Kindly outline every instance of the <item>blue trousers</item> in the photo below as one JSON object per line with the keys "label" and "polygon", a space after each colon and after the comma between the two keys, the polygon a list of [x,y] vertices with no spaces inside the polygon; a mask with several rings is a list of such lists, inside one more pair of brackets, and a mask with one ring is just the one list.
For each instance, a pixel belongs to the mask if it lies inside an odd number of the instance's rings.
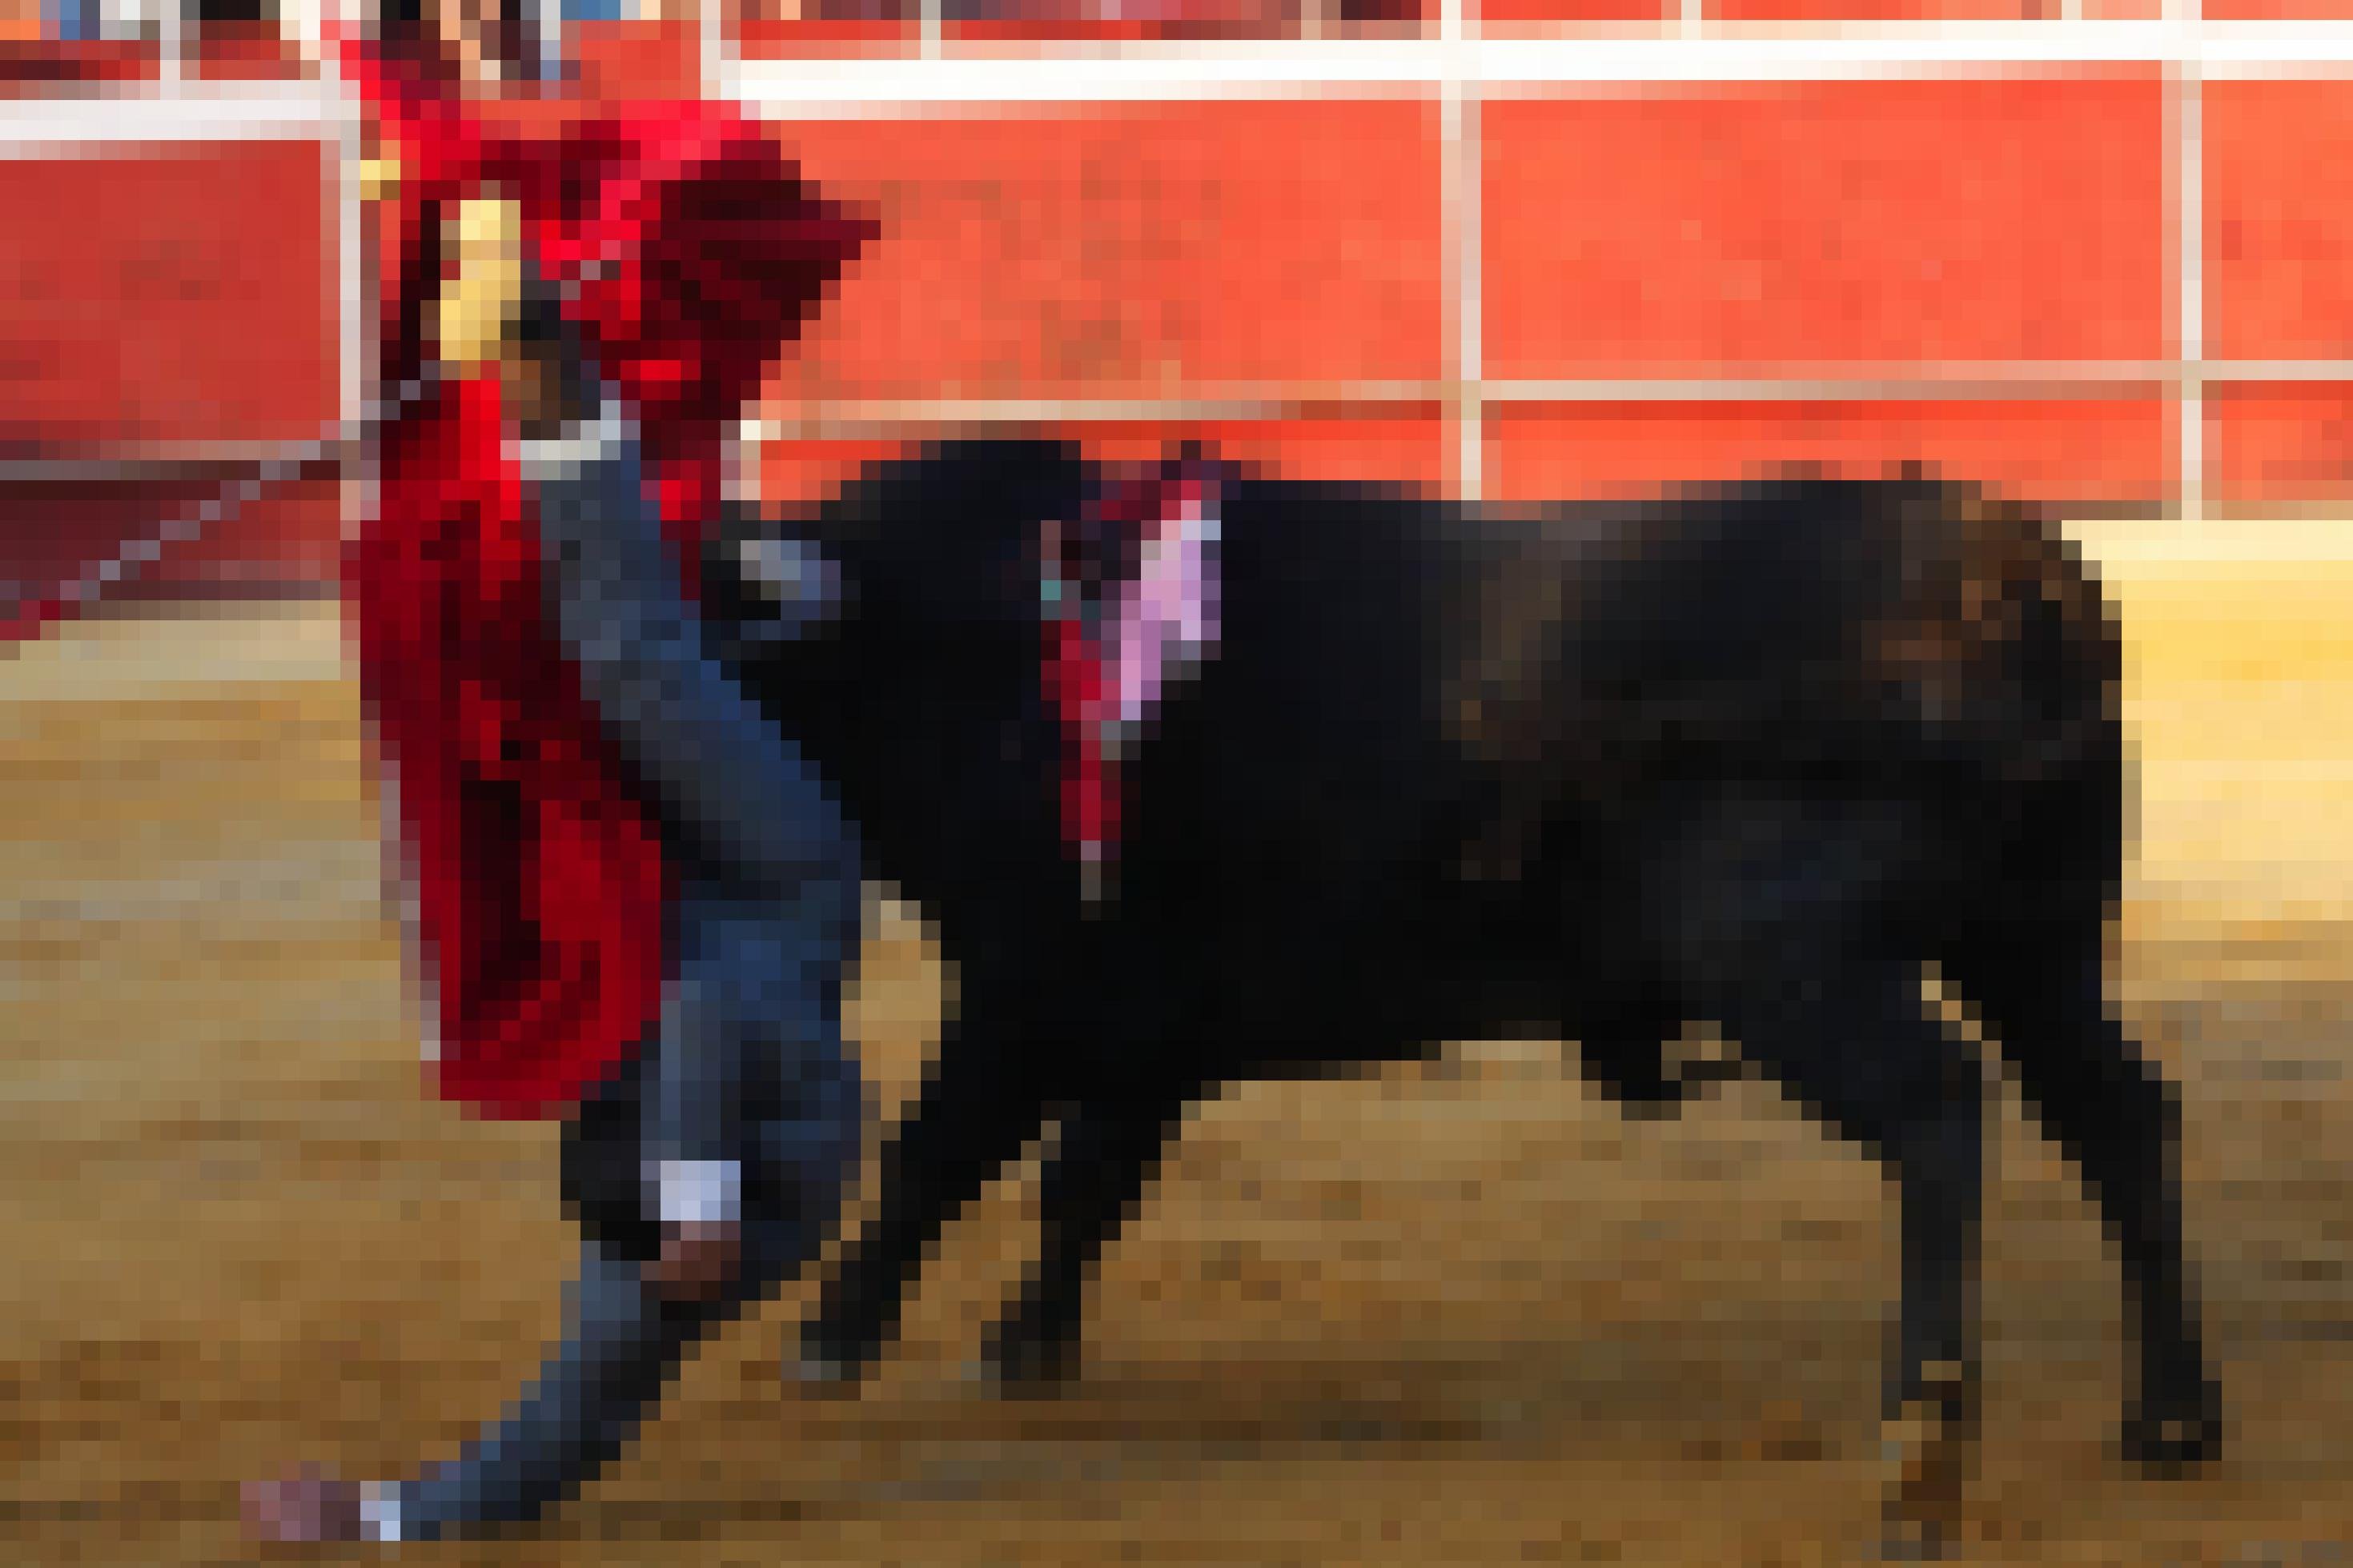
{"label": "blue trousers", "polygon": [[[538,464],[536,500],[554,619],[591,699],[660,821],[666,849],[685,872],[670,917],[674,977],[645,1046],[587,1101],[565,1131],[565,1191],[583,1233],[578,1276],[568,1292],[565,1336],[524,1394],[452,1459],[393,1490],[402,1539],[425,1539],[534,1519],[573,1494],[623,1449],[680,1363],[703,1335],[771,1293],[815,1258],[835,1224],[860,1153],[864,1103],[859,1075],[839,1037],[840,972],[859,934],[860,885],[854,841],[835,800],[713,654],[646,490],[634,440],[619,433],[564,461]],[[733,1162],[740,1171],[741,1268],[723,1292],[702,1302],[670,1302],[651,1288],[643,1271],[658,1247],[655,1173],[668,1161]]]}

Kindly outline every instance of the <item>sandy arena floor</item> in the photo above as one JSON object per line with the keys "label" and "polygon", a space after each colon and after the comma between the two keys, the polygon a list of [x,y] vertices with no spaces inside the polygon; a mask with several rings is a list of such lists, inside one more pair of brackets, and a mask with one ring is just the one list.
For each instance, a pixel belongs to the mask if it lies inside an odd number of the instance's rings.
{"label": "sandy arena floor", "polygon": [[[1510,1044],[1363,1083],[1254,1086],[1204,1111],[1105,1274],[1080,1387],[1050,1403],[997,1403],[961,1380],[986,1311],[1018,1265],[1024,1188],[1009,1184],[950,1237],[898,1357],[860,1401],[814,1404],[781,1393],[773,1374],[800,1295],[732,1331],[691,1368],[638,1455],[548,1531],[490,1546],[407,1550],[419,1563],[1837,1563],[1871,1538],[1880,1321],[1894,1289],[1892,1212],[1871,1169],[1748,1084],[1659,1126],[1620,1123],[1544,1044]],[[381,921],[359,717],[331,608],[89,625],[0,664],[0,1545],[11,1563],[147,1564],[252,1560],[235,1531],[236,1482],[306,1454],[373,1473],[442,1450],[512,1392],[553,1326],[567,1252],[549,1130],[486,1127],[422,1096],[394,935]],[[2187,1202],[2238,1431],[2228,1460],[2188,1482],[2143,1481],[2105,1452],[2121,1398],[2116,1275],[2071,1179],[2006,1104],[1988,1239],[1989,1398],[1977,1531],[1986,1563],[2353,1564],[2353,565],[2334,528],[2237,528],[2220,560],[2158,529],[2099,535],[2137,653],[2131,702],[2144,757],[2143,868],[2126,914],[2124,1005],[2185,1086]],[[935,1023],[940,974],[912,921],[881,912],[864,967],[857,1028],[886,1101],[906,1091]]]}

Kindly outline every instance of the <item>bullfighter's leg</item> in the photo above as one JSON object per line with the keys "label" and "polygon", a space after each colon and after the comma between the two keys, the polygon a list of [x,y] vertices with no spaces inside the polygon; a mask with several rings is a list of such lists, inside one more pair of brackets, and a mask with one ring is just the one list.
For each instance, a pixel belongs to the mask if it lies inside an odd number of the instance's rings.
{"label": "bullfighter's leg", "polygon": [[2105,1234],[2119,1256],[2139,1345],[2138,1388],[2123,1429],[2126,1453],[2142,1464],[2161,1469],[2205,1459],[2221,1445],[2220,1392],[2205,1358],[2185,1253],[2178,1166],[2179,1108],[2170,1087],[2105,1001],[2102,910],[2094,902],[2070,921],[2024,919],[1983,924],[1948,960],[1948,972],[1998,1037],[2008,1068],[2042,1124],[2076,1165],[2099,1208]]}
{"label": "bullfighter's leg", "polygon": [[1087,1291],[1101,1258],[1125,1221],[1133,1215],[1191,1100],[1172,1093],[1087,1101],[1062,1117],[1058,1142],[1042,1174],[1039,1200],[1041,1230],[1039,1252],[1012,1307],[988,1335],[984,1363],[1001,1385],[1036,1387],[1060,1381],[1074,1371]]}
{"label": "bullfighter's leg", "polygon": [[[680,973],[649,1059],[632,1062],[566,1130],[565,1188],[584,1233],[579,1276],[569,1292],[565,1336],[530,1390],[454,1458],[389,1491],[402,1540],[470,1533],[487,1525],[533,1521],[572,1496],[620,1452],[687,1355],[703,1337],[796,1276],[820,1251],[839,1215],[863,1130],[857,1068],[838,1045],[834,994],[823,978],[845,941],[836,911],[794,921],[702,889],[685,900]],[[729,1151],[741,1166],[741,1259],[720,1290],[698,1300],[657,1288],[647,1268],[659,1248],[655,1198],[670,1196],[651,1176],[667,1142],[663,1053],[683,1049],[707,1067],[733,1055]],[[712,1049],[697,1038],[719,1029],[744,1038],[742,1050]]]}
{"label": "bullfighter's leg", "polygon": [[865,1375],[895,1330],[907,1295],[945,1227],[1022,1149],[1041,1125],[1048,1109],[1039,1091],[1042,1042],[1014,1026],[1010,1037],[998,1034],[1018,1016],[1018,999],[992,992],[984,972],[967,968],[961,989],[960,1018],[951,1022],[913,1107],[886,1138],[872,1211],[854,1233],[802,1332],[799,1363],[786,1362],[786,1375],[812,1387],[851,1384]]}
{"label": "bullfighter's leg", "polygon": [[1773,803],[1727,809],[1681,845],[1662,883],[1679,905],[1672,947],[1694,1006],[1739,1041],[1743,1053],[1841,1135],[1863,1146],[1896,1181],[1901,1206],[1903,1290],[1883,1410],[1893,1486],[1888,1500],[1892,1543],[1905,1552],[1936,1550],[1955,1531],[1976,1416],[1978,1374],[1975,1303],[1986,1121],[1982,1074],[1967,1045],[1926,1013],[1917,964],[1900,951],[1907,868],[1919,863],[1909,814],[1844,805]]}
{"label": "bullfighter's leg", "polygon": [[[366,1489],[313,1471],[247,1489],[246,1506],[257,1531],[277,1539],[427,1539],[532,1521],[574,1493],[617,1454],[700,1339],[807,1266],[833,1226],[863,1131],[856,1067],[830,1040],[837,993],[822,983],[828,951],[844,941],[840,921],[802,907],[783,916],[701,890],[682,899],[679,978],[651,1050],[631,1058],[568,1124],[565,1142],[565,1194],[583,1230],[580,1274],[569,1294],[565,1336],[529,1390],[455,1458],[406,1483]],[[724,1121],[741,1182],[737,1265],[714,1292],[692,1297],[657,1285],[649,1264],[659,1251],[659,1219],[673,1191],[651,1174],[672,1119],[664,1109],[662,1053],[698,1046],[707,1068],[713,1040],[743,1043],[741,1064],[726,1072],[734,1110]]]}
{"label": "bullfighter's leg", "polygon": [[675,966],[651,1046],[575,1116],[566,1140],[566,1182],[586,1237],[565,1339],[528,1393],[453,1460],[416,1481],[371,1493],[372,1521],[353,1518],[351,1483],[309,1476],[248,1496],[259,1526],[273,1536],[441,1535],[533,1517],[574,1491],[622,1447],[684,1354],[706,1332],[807,1264],[831,1229],[864,1130],[859,1076],[839,1038],[839,974],[857,933],[860,881],[854,841],[829,791],[731,677],[684,590],[626,419],[609,398],[595,426],[522,444],[516,454],[533,486],[552,619],[607,735],[657,804],[668,853],[686,883],[673,907]]}
{"label": "bullfighter's leg", "polygon": [[[565,1140],[565,1188],[585,1236],[565,1337],[526,1394],[451,1461],[372,1496],[375,1532],[405,1538],[468,1533],[486,1525],[533,1519],[572,1494],[620,1450],[685,1355],[703,1335],[807,1266],[833,1227],[864,1130],[859,1076],[839,1038],[840,972],[858,933],[859,891],[854,841],[826,790],[718,664],[667,546],[627,431],[527,445],[555,625],[609,735],[660,802],[669,847],[686,880],[673,907],[675,967],[651,1044],[574,1118]],[[697,1228],[730,1238],[705,1281],[656,1277],[669,1235]]]}
{"label": "bullfighter's leg", "polygon": [[521,444],[524,470],[536,483],[536,517],[556,628],[602,723],[642,783],[671,847],[749,895],[787,899],[812,883],[829,879],[855,886],[859,874],[854,839],[831,785],[815,772],[723,662],[716,638],[681,589],[681,562],[666,541],[639,448],[617,403],[608,398],[597,423],[566,439]]}

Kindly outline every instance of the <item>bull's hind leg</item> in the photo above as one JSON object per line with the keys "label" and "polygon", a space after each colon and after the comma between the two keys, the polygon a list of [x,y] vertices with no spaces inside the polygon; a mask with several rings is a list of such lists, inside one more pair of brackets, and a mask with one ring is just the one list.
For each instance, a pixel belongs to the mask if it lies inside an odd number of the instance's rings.
{"label": "bull's hind leg", "polygon": [[1884,1443],[1891,1470],[1888,1517],[1893,1542],[1904,1552],[1935,1552],[1956,1529],[1976,1430],[1979,1385],[1976,1298],[1986,1126],[1982,1077],[1965,1047],[1924,1014],[1916,965],[1891,961],[1820,967],[1757,980],[1778,991],[1732,1009],[1730,1026],[1749,1058],[1763,1065],[1836,1131],[1873,1153],[1896,1184],[1900,1205],[1902,1291],[1895,1342],[1884,1391]]}
{"label": "bull's hind leg", "polygon": [[1008,1311],[988,1334],[984,1364],[1002,1386],[1038,1389],[1066,1379],[1075,1370],[1086,1292],[1104,1250],[1136,1208],[1180,1121],[1188,1097],[1150,1095],[1086,1101],[1063,1118],[1057,1145],[1043,1172],[1039,1195],[1040,1252]]}
{"label": "bull's hind leg", "polygon": [[2105,998],[2102,917],[2097,903],[2086,900],[2078,920],[1987,921],[1947,961],[1948,973],[1997,1036],[2009,1070],[2042,1125],[2074,1163],[2099,1207],[2104,1231],[2119,1256],[2139,1350],[2138,1386],[2123,1430],[2126,1452],[2142,1464],[2161,1469],[2205,1459],[2220,1446],[2220,1393],[2206,1363],[2186,1259],[2178,1176],[2178,1108],[2170,1087],[2117,1019]]}
{"label": "bull's hind leg", "polygon": [[1753,1062],[1839,1134],[1863,1146],[1895,1181],[1901,1205],[1902,1298],[1885,1395],[1891,1544],[1907,1555],[1935,1552],[1956,1530],[1976,1422],[1978,1363],[1975,1304],[1986,1125],[1982,1076],[1967,1044],[1929,1016],[1921,997],[1918,965],[1901,952],[1910,872],[1919,864],[1918,841],[1907,813],[1799,803],[1739,804],[1710,818],[1669,858],[1656,879],[1680,978],[1694,1016],[1717,1021]]}

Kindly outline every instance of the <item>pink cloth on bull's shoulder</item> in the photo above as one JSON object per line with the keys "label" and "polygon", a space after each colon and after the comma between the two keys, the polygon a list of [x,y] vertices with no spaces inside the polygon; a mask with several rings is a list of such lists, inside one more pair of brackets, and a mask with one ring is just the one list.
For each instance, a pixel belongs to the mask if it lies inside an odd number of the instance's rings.
{"label": "pink cloth on bull's shoulder", "polygon": [[1167,505],[1148,521],[1136,578],[1118,585],[1107,634],[1109,711],[1100,715],[1115,752],[1124,751],[1156,702],[1173,665],[1178,674],[1213,651],[1218,630],[1216,586],[1208,554],[1217,537],[1218,521],[1200,479],[1186,478],[1172,485]]}
{"label": "pink cloth on bull's shoulder", "polygon": [[1075,529],[1049,519],[1045,525],[1046,689],[1069,737],[1060,785],[1064,839],[1090,872],[1088,898],[1099,896],[1093,874],[1115,851],[1121,826],[1120,764],[1140,743],[1145,725],[1168,685],[1214,652],[1219,637],[1219,476],[1213,467],[1187,455],[1121,479],[1091,503]]}

